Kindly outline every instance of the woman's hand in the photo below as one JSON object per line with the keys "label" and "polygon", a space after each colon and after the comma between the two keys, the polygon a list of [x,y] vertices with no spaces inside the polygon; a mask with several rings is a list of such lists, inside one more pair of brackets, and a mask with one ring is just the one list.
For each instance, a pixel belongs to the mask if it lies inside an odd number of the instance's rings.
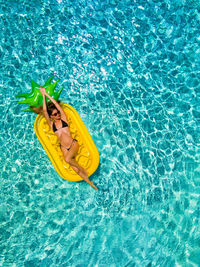
{"label": "woman's hand", "polygon": [[46,91],[44,87],[40,87],[40,90],[41,94],[45,96],[46,95]]}

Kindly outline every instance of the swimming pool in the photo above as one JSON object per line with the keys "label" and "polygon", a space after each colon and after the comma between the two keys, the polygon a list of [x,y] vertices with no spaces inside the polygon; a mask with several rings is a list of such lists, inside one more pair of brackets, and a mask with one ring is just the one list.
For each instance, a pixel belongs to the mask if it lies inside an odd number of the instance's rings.
{"label": "swimming pool", "polygon": [[[199,80],[200,6],[198,1],[111,0],[103,1],[61,1],[40,0],[34,1],[0,1],[1,44],[0,49],[1,66],[0,81],[1,141],[2,149],[1,156],[0,233],[2,239],[0,245],[0,266],[121,266],[125,267],[140,266],[200,266],[200,169],[199,165],[200,151],[200,95]],[[72,183],[62,180],[55,171],[34,133],[35,114],[22,113],[23,106],[17,105],[16,95],[21,92],[30,92],[30,79],[42,83],[52,75],[60,81],[60,86],[65,86],[60,99],[72,106],[78,111],[89,131],[100,153],[100,166],[92,178],[100,189],[97,193],[85,183]]]}

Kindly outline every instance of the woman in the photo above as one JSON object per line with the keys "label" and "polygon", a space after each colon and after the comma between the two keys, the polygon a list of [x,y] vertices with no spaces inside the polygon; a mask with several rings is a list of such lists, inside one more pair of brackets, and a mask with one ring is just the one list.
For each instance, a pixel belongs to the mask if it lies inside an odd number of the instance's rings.
{"label": "woman", "polygon": [[[56,100],[55,100],[50,96],[46,93],[46,91],[44,87],[40,87],[41,94],[43,95],[43,113],[47,121],[47,122],[53,131],[54,131],[58,138],[60,142],[62,153],[63,151],[64,158],[67,163],[71,165],[71,166],[77,174],[81,176],[84,180],[96,190],[98,190],[98,188],[94,185],[92,181],[89,180],[88,175],[85,169],[83,168],[76,162],[75,157],[76,156],[79,149],[79,145],[76,139],[73,139],[70,132],[69,127],[66,116],[63,110]],[[46,101],[45,97],[47,97],[52,103],[48,104],[48,106],[46,105]],[[50,120],[52,119],[53,121]]]}

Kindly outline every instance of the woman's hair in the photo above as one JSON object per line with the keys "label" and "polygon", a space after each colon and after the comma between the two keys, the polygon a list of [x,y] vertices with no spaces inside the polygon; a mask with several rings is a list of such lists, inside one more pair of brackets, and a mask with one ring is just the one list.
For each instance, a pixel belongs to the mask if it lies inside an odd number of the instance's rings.
{"label": "woman's hair", "polygon": [[42,114],[43,112],[43,110],[41,106],[38,107],[30,106],[31,109],[34,113],[38,114]]}
{"label": "woman's hair", "polygon": [[[51,116],[54,109],[58,110],[57,109],[56,106],[51,102],[50,101],[47,105],[47,111],[49,116]],[[34,113],[41,114],[43,113],[43,108],[41,106],[37,107],[30,106],[30,107]],[[60,103],[59,99],[57,102],[58,103]]]}
{"label": "woman's hair", "polygon": [[51,102],[47,104],[47,111],[49,116],[51,116],[54,109],[55,110],[56,109],[57,110],[56,106]]}

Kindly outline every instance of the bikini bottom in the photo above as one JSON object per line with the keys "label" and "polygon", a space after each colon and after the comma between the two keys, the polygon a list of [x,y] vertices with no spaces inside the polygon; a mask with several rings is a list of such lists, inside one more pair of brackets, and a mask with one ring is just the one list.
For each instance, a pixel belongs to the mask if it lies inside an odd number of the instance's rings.
{"label": "bikini bottom", "polygon": [[75,141],[76,142],[78,141],[75,139],[73,139],[71,144],[69,148],[68,146],[68,148],[62,145],[61,146],[65,148],[65,149],[69,151]]}

